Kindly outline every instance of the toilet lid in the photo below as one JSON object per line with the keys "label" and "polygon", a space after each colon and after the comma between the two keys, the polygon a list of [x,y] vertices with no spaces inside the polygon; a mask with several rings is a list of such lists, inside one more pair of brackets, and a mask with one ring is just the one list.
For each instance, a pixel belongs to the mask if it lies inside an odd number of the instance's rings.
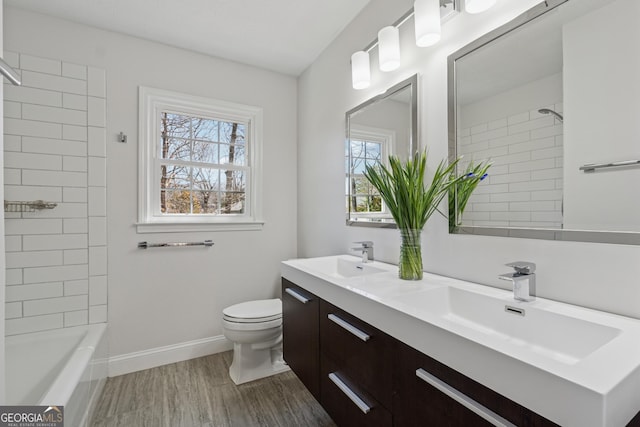
{"label": "toilet lid", "polygon": [[264,322],[281,318],[282,316],[282,303],[280,299],[270,299],[268,300],[260,300],[244,302],[228,307],[223,310],[223,317],[227,320],[235,322]]}

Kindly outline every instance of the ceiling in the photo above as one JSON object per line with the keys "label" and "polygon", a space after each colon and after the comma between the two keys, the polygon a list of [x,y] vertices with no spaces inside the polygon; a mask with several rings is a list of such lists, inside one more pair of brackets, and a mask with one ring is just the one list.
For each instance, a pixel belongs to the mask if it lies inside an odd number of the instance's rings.
{"label": "ceiling", "polygon": [[300,75],[364,7],[370,0],[125,0],[4,0],[5,5],[29,10],[96,27],[142,38],[295,76]]}

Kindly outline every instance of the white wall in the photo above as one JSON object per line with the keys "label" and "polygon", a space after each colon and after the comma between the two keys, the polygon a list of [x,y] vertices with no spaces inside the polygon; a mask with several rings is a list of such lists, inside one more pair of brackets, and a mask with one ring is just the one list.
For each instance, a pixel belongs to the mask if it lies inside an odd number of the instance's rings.
{"label": "white wall", "polygon": [[[5,404],[5,350],[4,352],[5,342],[4,333],[0,333],[0,405]],[[5,279],[4,274],[0,274],[0,331],[4,331],[5,327]],[[0,0],[0,55],[3,51],[3,0]],[[4,239],[0,239],[0,271],[5,272],[5,248]],[[4,148],[3,127],[3,123],[0,123],[0,157],[0,165],[4,165],[3,146]],[[4,210],[0,215],[0,236],[4,236]],[[4,200],[4,178],[2,174],[0,177],[0,195]],[[0,85],[0,100],[3,99],[3,85]],[[3,116],[3,105],[0,105],[0,116]]]}
{"label": "white wall", "polygon": [[[372,73],[372,86],[363,92],[351,89],[349,57],[352,53],[363,48],[372,40],[379,29],[393,22],[413,5],[411,0],[394,1],[372,0],[356,19],[299,79],[299,146],[298,151],[299,193],[298,239],[300,256],[308,257],[346,252],[354,240],[374,240],[376,258],[397,264],[400,240],[397,231],[344,226],[343,205],[343,114],[347,110],[416,72],[420,74],[421,143],[429,147],[430,166],[447,156],[447,56],[481,35],[508,21],[539,2],[535,0],[501,1],[491,10],[481,15],[461,14],[444,25],[442,43],[431,48],[416,49],[412,40],[412,31],[405,24],[401,31],[403,63],[400,69],[383,75],[374,69]],[[544,297],[632,316],[640,317],[640,247],[632,246],[548,241],[480,236],[448,235],[447,220],[435,215],[428,223],[423,236],[425,270],[498,287],[506,287],[496,276],[507,271],[503,264],[520,259],[535,262],[538,266],[538,295]],[[313,187],[314,193],[304,191]],[[372,65],[377,57],[372,54]]]}
{"label": "white wall", "polygon": [[[107,78],[107,201],[110,350],[111,358],[221,336],[221,310],[228,305],[250,299],[273,297],[279,293],[279,261],[296,256],[296,80],[291,77],[123,35],[100,30],[17,9],[6,8],[4,24],[6,49],[88,65],[105,69]],[[138,85],[147,86],[256,106],[264,108],[263,149],[264,227],[262,231],[201,233],[136,234],[134,225],[137,219]],[[216,245],[212,248],[136,249],[137,241],[190,241],[212,239]],[[128,135],[128,144],[116,143],[116,135],[121,131]]]}
{"label": "white wall", "polygon": [[628,191],[630,185],[635,188],[640,178],[640,168],[614,168],[593,173],[586,173],[579,170],[580,166],[590,163],[604,163],[640,159],[640,128],[637,124],[640,107],[640,57],[632,53],[640,50],[640,27],[637,22],[640,15],[640,2],[633,0],[618,0],[568,24],[563,28],[566,108],[571,113],[566,122],[566,165],[564,178],[566,191],[565,208],[565,223],[567,228],[576,229],[623,231],[628,230],[640,231],[640,196],[633,192],[627,197],[619,197],[619,191]]}

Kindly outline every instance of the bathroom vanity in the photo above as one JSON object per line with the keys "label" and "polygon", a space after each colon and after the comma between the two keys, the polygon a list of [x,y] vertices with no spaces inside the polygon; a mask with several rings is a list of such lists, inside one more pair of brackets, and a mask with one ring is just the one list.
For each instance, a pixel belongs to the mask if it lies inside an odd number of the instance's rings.
{"label": "bathroom vanity", "polygon": [[532,302],[516,302],[508,291],[429,274],[422,281],[408,282],[397,279],[397,267],[377,262],[363,264],[358,256],[338,256],[284,261],[282,267],[284,358],[291,368],[339,426],[422,426],[426,425],[609,426],[640,425],[640,321],[539,298]]}

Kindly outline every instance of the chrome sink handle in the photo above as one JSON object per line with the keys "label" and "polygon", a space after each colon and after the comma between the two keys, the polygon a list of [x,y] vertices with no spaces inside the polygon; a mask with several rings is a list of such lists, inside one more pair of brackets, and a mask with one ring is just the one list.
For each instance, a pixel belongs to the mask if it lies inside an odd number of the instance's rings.
{"label": "chrome sink handle", "polygon": [[355,251],[360,251],[362,255],[362,263],[366,263],[374,260],[373,243],[372,241],[358,241],[354,244],[362,245],[351,249]]}
{"label": "chrome sink handle", "polygon": [[517,261],[508,263],[504,265],[514,268],[517,274],[523,275],[527,275],[532,274],[536,271],[536,264],[531,262],[521,261]]}

